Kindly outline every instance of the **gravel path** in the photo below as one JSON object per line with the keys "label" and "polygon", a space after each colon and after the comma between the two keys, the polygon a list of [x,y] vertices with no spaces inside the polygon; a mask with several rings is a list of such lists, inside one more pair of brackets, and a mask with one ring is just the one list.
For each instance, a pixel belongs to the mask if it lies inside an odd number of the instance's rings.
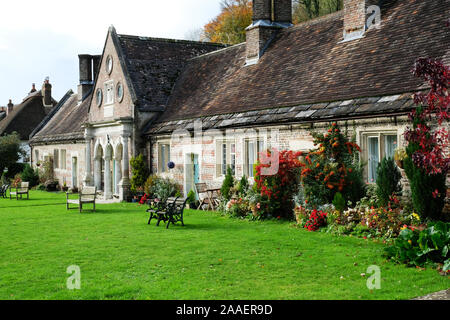
{"label": "gravel path", "polygon": [[426,296],[413,299],[411,300],[450,300],[450,289],[446,290],[444,290],[439,292],[433,293]]}

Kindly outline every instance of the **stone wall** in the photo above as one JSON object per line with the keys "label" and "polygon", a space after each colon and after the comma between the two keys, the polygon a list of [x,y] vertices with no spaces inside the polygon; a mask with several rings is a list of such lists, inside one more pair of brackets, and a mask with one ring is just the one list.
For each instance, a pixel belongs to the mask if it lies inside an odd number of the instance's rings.
{"label": "stone wall", "polygon": [[[37,164],[44,161],[46,156],[53,158],[55,149],[57,149],[60,155],[60,150],[66,150],[66,168],[62,169],[60,165],[54,169],[54,178],[59,181],[60,186],[63,186],[64,181],[69,188],[74,187],[72,174],[73,162],[74,156],[77,160],[77,184],[75,187],[81,188],[86,167],[85,160],[86,157],[85,152],[85,142],[77,142],[79,143],[63,144],[37,145],[32,147],[32,154],[33,160],[32,164],[33,168],[38,168]],[[39,159],[36,159],[36,150],[39,154]]]}

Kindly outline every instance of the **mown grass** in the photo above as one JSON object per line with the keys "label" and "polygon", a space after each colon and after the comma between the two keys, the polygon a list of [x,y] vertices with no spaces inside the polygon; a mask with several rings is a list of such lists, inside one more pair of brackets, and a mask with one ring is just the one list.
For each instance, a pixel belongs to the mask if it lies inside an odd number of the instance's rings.
{"label": "mown grass", "polygon": [[[382,256],[383,244],[361,239],[334,236],[323,233],[312,233],[293,227],[292,223],[271,221],[267,222],[250,222],[224,217],[216,213],[188,210],[185,215],[186,226],[156,227],[154,221],[149,227],[144,207],[134,204],[97,205],[97,212],[80,214],[77,210],[66,211],[64,195],[34,191],[30,200],[21,201],[0,199],[0,299],[379,299],[407,299],[450,288],[450,279],[430,269],[422,271],[387,262]],[[381,290],[371,290],[366,287],[366,278],[361,276],[371,264],[381,267]],[[65,271],[69,265],[78,265],[81,270],[81,290],[69,290],[65,287],[68,275]]]}

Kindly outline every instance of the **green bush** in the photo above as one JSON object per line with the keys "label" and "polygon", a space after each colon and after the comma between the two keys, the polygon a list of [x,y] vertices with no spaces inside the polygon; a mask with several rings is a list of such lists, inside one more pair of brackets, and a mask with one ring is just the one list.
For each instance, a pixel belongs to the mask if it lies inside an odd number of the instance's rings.
{"label": "green bush", "polygon": [[390,158],[384,158],[379,164],[377,170],[377,179],[376,186],[377,184],[376,192],[378,199],[378,205],[383,207],[387,206],[390,200],[390,197],[394,194],[398,195],[401,192],[402,188],[400,181],[401,179],[401,174],[395,163],[394,159]]}
{"label": "green bush", "polygon": [[170,197],[177,196],[181,196],[180,187],[176,182],[168,178],[160,178],[156,184],[154,188],[154,194],[155,196],[163,201]]}
{"label": "green bush", "polygon": [[248,180],[246,176],[244,175],[241,179],[239,183],[238,190],[239,194],[243,196],[247,194],[249,187]]}
{"label": "green bush", "polygon": [[414,143],[410,143],[406,149],[408,156],[404,161],[404,168],[410,183],[412,201],[415,209],[419,214],[423,220],[431,219],[432,220],[438,220],[442,218],[442,213],[445,203],[445,197],[434,197],[433,192],[437,189],[440,195],[445,195],[447,190],[446,185],[446,177],[444,174],[428,175],[423,169],[416,166],[412,160],[412,156],[419,147]]}
{"label": "green bush", "polygon": [[194,191],[192,190],[191,189],[187,195],[187,203],[191,205],[192,204],[196,202],[196,195]]}
{"label": "green bush", "polygon": [[144,158],[142,154],[141,154],[136,157],[131,158],[130,163],[132,171],[131,184],[131,191],[135,193],[138,189],[143,188],[147,179],[149,174]]}
{"label": "green bush", "polygon": [[37,169],[35,170],[33,170],[31,166],[28,164],[26,164],[24,169],[22,173],[21,172],[21,177],[22,181],[27,182],[29,182],[30,189],[31,188],[39,184],[39,174]]}
{"label": "green bush", "polygon": [[346,202],[343,196],[340,192],[337,192],[335,195],[332,203],[337,211],[342,212],[344,211],[346,204]]}
{"label": "green bush", "polygon": [[391,246],[385,249],[385,255],[394,261],[400,263],[404,263],[413,266],[419,266],[423,267],[426,263],[444,263],[444,271],[445,271],[450,269],[450,223],[438,222],[430,223],[428,227],[422,231],[412,230],[410,228],[406,228],[401,231],[398,237]]}
{"label": "green bush", "polygon": [[151,197],[155,196],[156,188],[157,185],[161,179],[159,176],[155,175],[150,175],[146,181],[144,185],[144,191],[147,195]]}
{"label": "green bush", "polygon": [[221,194],[223,198],[227,201],[229,201],[232,195],[230,191],[232,187],[233,189],[234,184],[234,180],[233,173],[230,166],[227,167],[227,172],[224,180],[222,184],[221,190]]}

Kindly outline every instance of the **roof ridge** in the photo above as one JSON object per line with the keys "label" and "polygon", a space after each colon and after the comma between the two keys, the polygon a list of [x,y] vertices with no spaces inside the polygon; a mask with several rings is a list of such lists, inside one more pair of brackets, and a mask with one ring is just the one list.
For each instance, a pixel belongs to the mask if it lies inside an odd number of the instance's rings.
{"label": "roof ridge", "polygon": [[207,56],[221,53],[228,50],[236,47],[245,45],[246,43],[247,42],[244,42],[237,44],[226,47],[218,50],[209,52],[198,56],[196,56],[188,60],[189,61],[190,61],[201,58]]}
{"label": "roof ridge", "polygon": [[206,41],[199,41],[180,39],[167,38],[153,37],[144,36],[132,35],[122,34],[118,34],[116,35],[120,38],[128,38],[135,39],[143,41],[156,41],[160,42],[179,43],[184,43],[208,45],[219,46],[227,46],[226,44],[210,42]]}

